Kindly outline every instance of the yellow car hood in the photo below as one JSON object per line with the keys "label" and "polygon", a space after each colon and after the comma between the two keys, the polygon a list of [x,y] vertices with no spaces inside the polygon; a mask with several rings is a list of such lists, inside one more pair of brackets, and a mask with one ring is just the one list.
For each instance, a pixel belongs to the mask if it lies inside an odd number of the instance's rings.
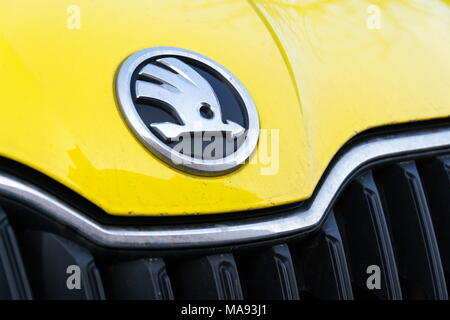
{"label": "yellow car hood", "polygon": [[[443,117],[450,115],[450,2],[437,0],[385,1],[343,0],[329,1],[317,0],[281,1],[133,0],[125,1],[91,0],[65,1],[8,0],[0,2],[0,154],[34,168],[69,187],[113,215],[168,215],[229,212],[274,206],[308,199],[327,166],[340,147],[354,135],[369,128],[388,124]],[[275,154],[270,154],[271,144],[260,143],[251,162],[234,172],[218,177],[200,177],[181,172],[165,164],[143,147],[124,122],[115,100],[114,87],[115,74],[126,57],[142,49],[156,46],[178,47],[201,53],[226,67],[245,85],[257,106],[262,130],[261,139],[273,143]]]}

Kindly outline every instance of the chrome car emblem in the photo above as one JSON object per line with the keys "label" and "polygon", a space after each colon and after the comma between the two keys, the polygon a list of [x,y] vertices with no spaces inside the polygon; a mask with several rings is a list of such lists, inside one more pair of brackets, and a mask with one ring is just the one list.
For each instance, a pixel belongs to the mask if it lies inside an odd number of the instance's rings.
{"label": "chrome car emblem", "polygon": [[216,175],[229,172],[245,162],[255,149],[259,134],[259,119],[254,103],[245,88],[231,73],[222,66],[208,58],[197,53],[183,49],[166,47],[156,47],[139,51],[127,58],[120,68],[116,82],[116,92],[120,108],[129,126],[138,139],[152,152],[164,161],[190,173],[205,175]]}

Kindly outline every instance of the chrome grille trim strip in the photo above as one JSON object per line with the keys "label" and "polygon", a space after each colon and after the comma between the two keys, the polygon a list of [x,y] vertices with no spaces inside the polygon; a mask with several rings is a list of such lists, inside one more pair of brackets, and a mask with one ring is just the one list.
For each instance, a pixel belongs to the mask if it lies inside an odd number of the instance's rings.
{"label": "chrome grille trim strip", "polygon": [[242,221],[231,221],[220,224],[215,223],[184,226],[145,227],[141,228],[108,226],[102,225],[61,201],[48,193],[33,185],[8,174],[0,173],[0,195],[20,202],[45,214],[59,222],[70,227],[86,238],[102,246],[118,248],[152,248],[165,249],[185,247],[198,247],[213,246],[247,242],[290,235],[314,226],[318,224],[332,202],[334,197],[351,174],[361,166],[377,159],[430,150],[450,147],[450,128],[446,128],[391,135],[381,138],[375,138],[355,144],[333,164],[311,202],[311,206],[279,214],[275,217],[268,215]]}

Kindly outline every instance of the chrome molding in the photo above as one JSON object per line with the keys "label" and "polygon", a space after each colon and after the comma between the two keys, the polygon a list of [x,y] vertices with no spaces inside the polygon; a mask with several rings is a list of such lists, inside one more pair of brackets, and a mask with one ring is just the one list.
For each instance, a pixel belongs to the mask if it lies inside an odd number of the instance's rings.
{"label": "chrome molding", "polygon": [[121,248],[158,248],[162,249],[186,247],[201,247],[246,242],[289,235],[317,225],[326,212],[340,188],[351,174],[361,166],[377,159],[433,149],[450,147],[450,128],[391,135],[381,138],[376,138],[356,144],[334,162],[310,203],[310,206],[281,214],[275,217],[267,216],[241,221],[230,221],[226,223],[209,225],[150,227],[145,228],[115,227],[102,225],[84,215],[48,193],[30,184],[8,174],[0,173],[0,195],[18,201],[38,210],[61,223],[70,227],[86,238],[102,246]]}

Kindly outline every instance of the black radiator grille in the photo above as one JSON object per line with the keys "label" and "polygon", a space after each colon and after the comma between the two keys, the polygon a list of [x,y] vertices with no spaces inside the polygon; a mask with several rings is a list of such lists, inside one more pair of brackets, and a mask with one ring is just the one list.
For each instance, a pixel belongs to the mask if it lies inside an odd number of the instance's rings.
{"label": "black radiator grille", "polygon": [[[381,164],[363,171],[346,185],[318,229],[292,237],[259,243],[201,250],[142,251],[112,250],[98,247],[77,236],[71,236],[62,227],[52,230],[47,223],[25,223],[24,216],[16,217],[17,208],[7,201],[0,212],[0,299],[232,299],[286,299],[448,299],[447,284],[450,268],[450,156],[433,156]],[[378,267],[380,271],[380,288],[368,289],[368,278]],[[73,266],[81,271],[81,289],[67,289],[76,285]]]}

